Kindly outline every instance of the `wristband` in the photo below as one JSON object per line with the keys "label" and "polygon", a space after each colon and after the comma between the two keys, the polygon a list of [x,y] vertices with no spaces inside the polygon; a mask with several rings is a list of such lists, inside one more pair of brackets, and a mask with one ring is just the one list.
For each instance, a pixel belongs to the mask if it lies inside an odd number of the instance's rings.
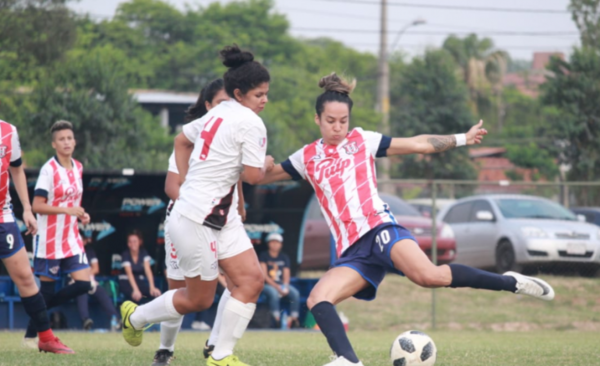
{"label": "wristband", "polygon": [[456,141],[456,147],[465,146],[467,142],[466,134],[456,134],[455,136],[454,134]]}

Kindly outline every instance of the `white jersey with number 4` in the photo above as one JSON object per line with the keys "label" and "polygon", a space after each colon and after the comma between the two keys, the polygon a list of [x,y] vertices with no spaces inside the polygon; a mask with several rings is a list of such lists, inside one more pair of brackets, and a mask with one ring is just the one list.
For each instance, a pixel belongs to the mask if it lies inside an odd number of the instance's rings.
{"label": "white jersey with number 4", "polygon": [[[79,232],[77,217],[65,214],[49,215],[37,214],[38,232],[34,240],[34,254],[36,258],[55,259],[61,259],[71,257],[84,252],[83,245]],[[35,187],[34,196],[46,197],[48,205],[56,207],[80,207],[83,191],[82,177],[83,169],[82,164],[78,161],[72,160],[72,169],[68,170],[61,165],[56,157],[52,157],[41,169],[38,180]]]}
{"label": "white jersey with number 4", "polygon": [[266,128],[261,118],[255,113],[234,100],[221,103],[202,117],[183,126],[183,134],[195,145],[189,163],[189,169],[180,191],[180,196],[173,209],[191,220],[211,228],[219,230],[237,215],[237,201],[236,186],[244,165],[259,168],[264,166],[267,144],[267,135]]}
{"label": "white jersey with number 4", "polygon": [[392,139],[375,132],[365,131],[360,128],[354,128],[347,136],[345,140],[336,146],[327,146],[321,139],[303,147],[282,164],[283,169],[295,179],[306,179],[313,187],[320,206],[336,242],[338,257],[370,230],[382,224],[395,222],[395,219],[379,196],[377,189],[375,158],[385,156]]}

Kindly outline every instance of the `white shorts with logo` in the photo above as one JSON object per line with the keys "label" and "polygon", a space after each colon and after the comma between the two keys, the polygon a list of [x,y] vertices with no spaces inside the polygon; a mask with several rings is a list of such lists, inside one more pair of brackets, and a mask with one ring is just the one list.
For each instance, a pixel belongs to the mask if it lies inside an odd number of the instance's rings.
{"label": "white shorts with logo", "polygon": [[175,248],[180,270],[185,277],[191,278],[199,276],[205,281],[211,281],[217,278],[219,272],[218,261],[235,256],[253,247],[239,215],[225,225],[222,230],[216,230],[195,222],[173,210],[170,215],[167,230]]}
{"label": "white shorts with logo", "polygon": [[165,251],[165,262],[167,277],[169,279],[180,281],[186,280],[185,279],[183,272],[179,265],[179,261],[177,255],[176,250],[171,239],[169,231],[169,226],[168,224],[170,215],[168,215],[165,220],[164,227]]}

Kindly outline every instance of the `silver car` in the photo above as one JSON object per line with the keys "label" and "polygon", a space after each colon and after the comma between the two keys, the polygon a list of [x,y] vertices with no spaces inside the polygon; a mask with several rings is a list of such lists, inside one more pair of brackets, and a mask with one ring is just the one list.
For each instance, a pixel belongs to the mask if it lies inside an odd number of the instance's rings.
{"label": "silver car", "polygon": [[501,273],[509,270],[522,271],[527,268],[538,267],[548,264],[566,264],[578,270],[582,274],[596,274],[600,265],[600,231],[597,226],[580,221],[573,213],[557,203],[544,198],[522,195],[483,195],[462,199],[440,211],[439,219],[450,225],[455,233],[457,252],[455,263],[482,268],[494,268]]}

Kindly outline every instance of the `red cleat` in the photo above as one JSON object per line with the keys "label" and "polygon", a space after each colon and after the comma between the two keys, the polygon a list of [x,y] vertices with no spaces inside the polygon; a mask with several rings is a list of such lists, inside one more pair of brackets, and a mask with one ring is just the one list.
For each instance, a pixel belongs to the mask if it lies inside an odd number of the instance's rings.
{"label": "red cleat", "polygon": [[58,337],[54,337],[51,341],[45,342],[39,341],[38,346],[40,352],[46,352],[58,354],[74,354],[75,352],[60,341]]}

